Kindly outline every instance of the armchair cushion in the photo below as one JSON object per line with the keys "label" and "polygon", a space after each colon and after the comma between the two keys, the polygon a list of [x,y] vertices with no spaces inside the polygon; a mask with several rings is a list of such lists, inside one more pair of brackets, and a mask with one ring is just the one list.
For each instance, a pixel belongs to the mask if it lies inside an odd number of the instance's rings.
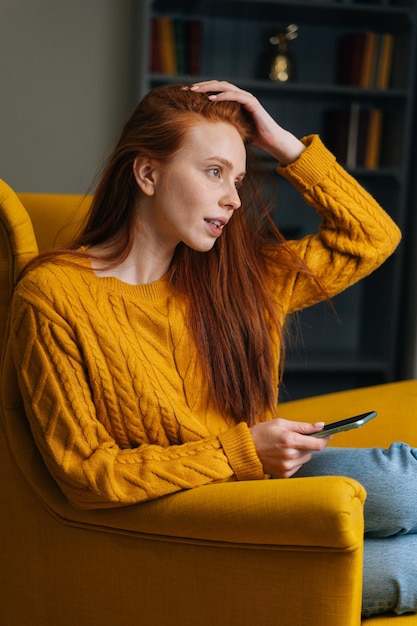
{"label": "armchair cushion", "polygon": [[290,419],[304,419],[312,422],[321,420],[329,422],[362,413],[368,410],[376,410],[378,414],[376,418],[361,428],[338,434],[332,437],[331,445],[338,447],[388,447],[393,441],[403,441],[413,446],[417,446],[417,380],[409,380],[323,395],[281,404],[280,409],[281,416]]}

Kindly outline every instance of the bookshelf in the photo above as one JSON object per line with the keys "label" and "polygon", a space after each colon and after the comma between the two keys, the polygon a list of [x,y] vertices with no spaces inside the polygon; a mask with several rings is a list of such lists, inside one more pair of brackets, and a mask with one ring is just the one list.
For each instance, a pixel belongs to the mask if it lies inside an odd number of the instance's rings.
{"label": "bookshelf", "polygon": [[[374,274],[334,299],[338,320],[327,305],[318,305],[301,313],[299,317],[301,336],[289,350],[282,394],[284,400],[395,380],[405,374],[399,338],[404,340],[404,253],[410,240],[412,158],[413,154],[413,123],[417,69],[417,0],[137,0],[139,41],[137,81],[138,97],[154,86],[168,82],[189,82],[214,78],[229,80],[254,93],[279,122],[299,136],[317,132],[330,144],[335,140],[330,117],[337,112],[348,116],[346,126],[355,140],[354,158],[339,157],[346,167],[377,199],[402,229],[404,238],[399,250]],[[273,174],[271,183],[278,198],[275,219],[282,230],[298,237],[317,229],[317,218],[286,181]],[[298,24],[298,37],[287,46],[295,68],[293,81],[281,83],[270,80],[268,74],[274,50],[268,39],[291,23]],[[350,38],[365,41],[368,48],[366,59],[362,53],[362,78],[359,82],[339,76],[349,69],[349,63],[341,68],[343,41]],[[155,60],[155,47],[170,49],[171,67]],[[384,62],[381,49],[389,38],[389,49]],[[348,60],[353,56],[353,48],[348,51]],[[161,42],[160,25],[165,29]]]}

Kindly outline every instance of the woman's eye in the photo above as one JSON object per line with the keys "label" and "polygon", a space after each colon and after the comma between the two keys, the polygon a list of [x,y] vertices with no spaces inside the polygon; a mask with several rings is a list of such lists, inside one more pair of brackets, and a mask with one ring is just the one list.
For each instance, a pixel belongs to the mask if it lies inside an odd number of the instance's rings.
{"label": "woman's eye", "polygon": [[241,189],[242,186],[244,181],[242,180],[244,179],[235,181],[235,186],[237,190]]}
{"label": "woman's eye", "polygon": [[209,172],[211,173],[213,177],[219,178],[221,174],[221,172],[220,168],[216,167],[212,167],[214,168],[210,168]]}

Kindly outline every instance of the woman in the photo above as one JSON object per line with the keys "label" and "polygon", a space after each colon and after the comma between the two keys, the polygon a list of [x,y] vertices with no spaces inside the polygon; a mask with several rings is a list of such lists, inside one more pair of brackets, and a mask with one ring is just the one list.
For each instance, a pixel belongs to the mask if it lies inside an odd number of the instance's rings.
{"label": "woman", "polygon": [[[284,325],[287,315],[337,293],[373,271],[393,252],[400,238],[398,229],[371,196],[338,165],[316,135],[300,141],[279,126],[252,95],[226,82],[210,81],[188,87],[171,86],[154,89],[141,101],[125,127],[99,183],[86,224],[70,250],[49,255],[33,262],[17,286],[13,307],[13,339],[21,389],[33,433],[49,470],[73,505],[86,508],[123,506],[216,481],[264,479],[268,474],[284,479],[315,465],[329,439],[305,436],[320,430],[324,423],[291,422],[277,418],[277,387],[284,354]],[[262,149],[279,162],[279,170],[323,217],[319,232],[295,242],[284,242],[262,205],[248,145]],[[364,611],[374,611],[378,590],[369,582]],[[394,593],[383,609],[397,606],[398,594]],[[327,473],[325,464],[316,471]],[[386,534],[382,523],[377,531]]]}

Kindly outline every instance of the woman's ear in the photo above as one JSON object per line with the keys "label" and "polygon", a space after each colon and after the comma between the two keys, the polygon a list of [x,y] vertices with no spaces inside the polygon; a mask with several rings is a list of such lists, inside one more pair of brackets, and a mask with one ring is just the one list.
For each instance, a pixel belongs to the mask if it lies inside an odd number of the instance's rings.
{"label": "woman's ear", "polygon": [[153,196],[155,192],[155,169],[152,163],[149,158],[145,157],[138,156],[135,160],[133,166],[133,170],[136,181],[142,192],[148,196]]}

